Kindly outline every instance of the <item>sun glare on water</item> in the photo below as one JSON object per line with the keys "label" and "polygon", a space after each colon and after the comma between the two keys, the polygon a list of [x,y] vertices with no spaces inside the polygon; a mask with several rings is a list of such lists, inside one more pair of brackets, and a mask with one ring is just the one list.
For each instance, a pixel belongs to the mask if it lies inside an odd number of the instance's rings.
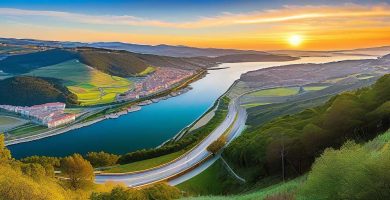
{"label": "sun glare on water", "polygon": [[303,40],[301,35],[293,35],[289,37],[288,40],[289,44],[292,46],[296,47],[300,45],[301,45],[301,44]]}

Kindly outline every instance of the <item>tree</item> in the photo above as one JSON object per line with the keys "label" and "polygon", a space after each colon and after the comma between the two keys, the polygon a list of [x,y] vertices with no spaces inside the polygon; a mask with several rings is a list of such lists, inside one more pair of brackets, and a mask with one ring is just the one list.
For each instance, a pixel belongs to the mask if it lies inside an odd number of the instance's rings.
{"label": "tree", "polygon": [[35,179],[21,173],[20,171],[9,165],[0,165],[0,200],[25,200],[29,199],[33,200],[37,199],[42,200],[62,200],[67,199],[64,194],[66,194],[62,187],[58,184],[54,178],[42,179]]}
{"label": "tree", "polygon": [[153,200],[168,200],[177,199],[181,197],[181,193],[179,189],[175,187],[169,185],[165,183],[158,183],[154,185],[153,185],[150,187],[144,189],[145,194],[148,196],[148,199]]}
{"label": "tree", "polygon": [[11,154],[9,150],[5,147],[4,139],[4,135],[2,134],[0,134],[0,163],[5,162],[11,159]]}
{"label": "tree", "polygon": [[94,178],[93,168],[91,164],[80,155],[78,154],[74,154],[71,156],[66,157],[61,160],[61,168],[63,173],[69,178],[69,182],[72,188],[74,189],[78,189],[92,182]]}
{"label": "tree", "polygon": [[100,167],[111,166],[116,164],[119,158],[119,156],[112,154],[106,153],[102,151],[100,152],[89,152],[86,156],[86,160],[87,160],[95,167]]}
{"label": "tree", "polygon": [[220,138],[211,143],[207,148],[208,151],[214,155],[216,154],[225,146],[226,142],[226,138],[224,137],[220,137]]}
{"label": "tree", "polygon": [[127,189],[123,187],[119,186],[117,186],[111,190],[111,192],[96,193],[98,192],[93,192],[90,198],[92,200],[145,200],[149,199],[147,197],[142,190],[132,189]]}

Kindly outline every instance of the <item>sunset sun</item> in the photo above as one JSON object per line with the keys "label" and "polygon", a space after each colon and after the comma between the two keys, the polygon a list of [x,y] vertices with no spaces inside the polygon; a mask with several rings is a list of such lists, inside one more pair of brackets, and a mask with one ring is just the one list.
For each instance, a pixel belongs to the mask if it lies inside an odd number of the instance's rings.
{"label": "sunset sun", "polygon": [[288,40],[288,41],[290,45],[295,47],[300,46],[303,40],[301,35],[293,35],[289,37]]}

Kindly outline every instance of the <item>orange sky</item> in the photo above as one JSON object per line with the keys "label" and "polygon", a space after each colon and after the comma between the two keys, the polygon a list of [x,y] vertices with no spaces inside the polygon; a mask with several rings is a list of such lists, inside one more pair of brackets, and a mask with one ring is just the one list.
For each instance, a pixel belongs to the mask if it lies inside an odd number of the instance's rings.
{"label": "orange sky", "polygon": [[[369,5],[346,4],[342,6],[286,6],[272,10],[263,10],[247,13],[224,13],[212,17],[202,18],[187,21],[173,22],[150,19],[136,18],[132,16],[106,16],[78,14],[52,11],[40,11],[0,8],[0,16],[7,20],[0,20],[0,37],[31,38],[49,40],[61,40],[91,42],[100,41],[117,41],[146,44],[168,44],[207,47],[266,50],[284,49],[317,50],[350,49],[355,48],[390,45],[390,5],[386,4]],[[295,47],[289,45],[288,38],[296,34],[302,36],[303,40],[302,45]]]}

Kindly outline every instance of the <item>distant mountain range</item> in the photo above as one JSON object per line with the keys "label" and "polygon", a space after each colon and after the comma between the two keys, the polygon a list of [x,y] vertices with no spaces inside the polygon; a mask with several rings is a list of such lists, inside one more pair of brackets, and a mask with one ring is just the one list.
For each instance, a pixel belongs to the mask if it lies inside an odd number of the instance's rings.
{"label": "distant mountain range", "polygon": [[390,53],[390,46],[383,46],[379,47],[363,48],[347,50],[326,51],[314,51],[294,50],[280,50],[268,51],[268,53],[276,54],[281,55],[285,55],[301,57],[314,56],[327,56],[348,55],[355,55],[357,56],[362,55],[377,56],[379,57]]}
{"label": "distant mountain range", "polygon": [[279,50],[267,51],[245,50],[227,49],[209,48],[200,48],[185,46],[179,46],[160,44],[162,45],[147,45],[118,42],[101,42],[87,43],[79,42],[57,41],[50,41],[30,39],[0,38],[0,43],[15,45],[28,45],[50,47],[65,48],[88,47],[101,48],[115,50],[124,50],[136,53],[175,57],[215,57],[233,55],[240,55],[244,54],[249,55],[257,55],[268,56],[273,55],[304,56],[330,56],[343,54],[354,55],[364,55],[381,56],[390,53],[390,46],[364,48],[348,50],[326,51],[312,51],[290,50]]}
{"label": "distant mountain range", "polygon": [[69,48],[82,47],[91,47],[108,49],[117,50],[124,50],[136,53],[149,54],[159,55],[163,56],[182,57],[213,57],[229,55],[236,54],[246,54],[269,55],[269,53],[261,51],[247,50],[224,49],[212,48],[198,48],[185,46],[159,45],[148,45],[134,44],[118,42],[101,42],[91,43],[73,42],[51,41],[28,39],[2,38],[0,38],[0,43],[3,43],[15,45],[29,45],[51,47]]}

